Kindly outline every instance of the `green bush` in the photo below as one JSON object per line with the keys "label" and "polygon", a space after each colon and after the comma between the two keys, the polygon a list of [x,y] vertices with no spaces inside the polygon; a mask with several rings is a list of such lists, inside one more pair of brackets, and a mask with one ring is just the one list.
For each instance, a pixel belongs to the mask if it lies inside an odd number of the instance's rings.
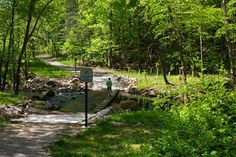
{"label": "green bush", "polygon": [[[150,152],[151,155],[156,156],[186,156],[190,157],[205,156],[217,157],[224,156],[234,156],[236,153],[235,113],[236,107],[236,91],[227,91],[224,86],[225,81],[215,78],[211,78],[199,83],[194,90],[196,94],[188,95],[191,99],[187,103],[180,105],[178,103],[172,106],[169,112],[172,113],[172,124],[166,129],[160,131],[162,135],[155,140],[150,140],[147,145],[143,149],[143,151]],[[168,103],[168,99],[164,96],[164,103]],[[157,100],[156,105],[160,105],[161,100]],[[188,94],[193,92],[191,90]]]}

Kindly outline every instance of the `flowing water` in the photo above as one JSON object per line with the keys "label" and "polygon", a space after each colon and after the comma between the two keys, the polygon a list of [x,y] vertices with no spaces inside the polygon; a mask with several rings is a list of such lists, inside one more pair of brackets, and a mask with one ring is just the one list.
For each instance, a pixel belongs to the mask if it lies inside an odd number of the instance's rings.
{"label": "flowing water", "polygon": [[[64,114],[46,114],[48,115],[42,114],[29,114],[27,117],[18,119],[13,119],[13,121],[17,121],[31,123],[76,123],[80,122],[85,119],[84,110],[85,112],[85,96],[83,91],[81,92],[77,92],[59,93],[55,96],[48,100],[46,103],[60,106],[59,112],[60,111]],[[94,110],[96,107],[98,105],[107,97],[106,84],[107,79],[110,77],[113,83],[112,89],[114,90],[118,89],[122,89],[121,83],[118,81],[118,77],[106,74],[97,74],[96,72],[93,78],[93,84],[92,89],[88,91],[88,111],[91,117],[92,115],[93,117]],[[32,93],[28,93],[28,95],[32,96]]]}

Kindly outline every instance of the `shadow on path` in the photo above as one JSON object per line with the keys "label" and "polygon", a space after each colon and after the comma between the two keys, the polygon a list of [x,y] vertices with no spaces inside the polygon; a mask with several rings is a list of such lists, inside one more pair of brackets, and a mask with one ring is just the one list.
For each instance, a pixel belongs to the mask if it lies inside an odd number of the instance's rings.
{"label": "shadow on path", "polygon": [[[44,149],[47,145],[57,140],[59,135],[64,134],[72,134],[74,135],[80,131],[81,127],[78,123],[74,124],[68,124],[54,123],[50,124],[40,122],[42,123],[30,123],[12,124],[8,126],[4,127],[0,127],[0,157],[47,157],[51,154]],[[101,90],[106,88],[105,83],[108,77],[111,77],[113,82],[113,89],[120,89],[120,85],[116,78],[111,75],[111,70],[102,68],[92,68],[94,72],[94,83],[93,90]],[[56,61],[50,57],[42,57],[38,58],[50,64],[59,68],[73,72],[75,72],[74,67],[66,66]],[[105,104],[101,105],[101,109],[107,105]],[[77,71],[84,67],[78,67],[76,70]]]}
{"label": "shadow on path", "polygon": [[50,153],[45,151],[44,147],[56,140],[60,134],[65,133],[72,133],[79,130],[81,126],[77,125],[67,124],[41,124],[25,123],[23,124],[12,124],[6,127],[0,127],[0,133],[1,131],[0,138],[1,138],[0,145],[0,157],[43,157],[50,156]]}

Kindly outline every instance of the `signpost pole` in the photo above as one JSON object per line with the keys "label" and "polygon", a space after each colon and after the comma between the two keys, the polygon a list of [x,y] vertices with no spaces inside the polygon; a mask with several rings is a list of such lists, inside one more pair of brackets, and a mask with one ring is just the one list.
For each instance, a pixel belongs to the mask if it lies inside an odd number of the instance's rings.
{"label": "signpost pole", "polygon": [[88,84],[89,83],[85,82],[85,125],[86,129],[88,125]]}
{"label": "signpost pole", "polygon": [[83,127],[87,128],[88,126],[88,82],[93,82],[93,73],[92,69],[86,68],[82,69],[81,68],[80,74],[80,78],[82,82],[85,82],[85,126]]}

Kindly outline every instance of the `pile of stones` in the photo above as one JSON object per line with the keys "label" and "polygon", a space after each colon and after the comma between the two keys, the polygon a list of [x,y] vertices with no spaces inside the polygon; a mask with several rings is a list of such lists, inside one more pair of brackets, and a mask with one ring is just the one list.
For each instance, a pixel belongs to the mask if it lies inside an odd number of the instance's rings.
{"label": "pile of stones", "polygon": [[82,86],[82,85],[81,81],[77,78],[72,78],[58,79],[54,78],[52,79],[42,78],[37,76],[33,78],[27,80],[24,85],[24,89],[28,91],[36,91],[38,92],[47,91],[51,89],[58,92],[63,92],[75,91],[81,88]]}
{"label": "pile of stones", "polygon": [[121,89],[124,89],[127,93],[130,89],[135,88],[136,88],[136,84],[137,82],[136,78],[134,78],[127,76],[117,76],[116,80],[118,80],[119,81],[121,85]]}
{"label": "pile of stones", "polygon": [[15,105],[5,105],[0,107],[0,120],[5,120],[14,118],[18,118],[25,117],[26,115],[25,111],[24,111],[26,108],[26,106],[25,106],[21,104],[22,105],[13,106]]}

